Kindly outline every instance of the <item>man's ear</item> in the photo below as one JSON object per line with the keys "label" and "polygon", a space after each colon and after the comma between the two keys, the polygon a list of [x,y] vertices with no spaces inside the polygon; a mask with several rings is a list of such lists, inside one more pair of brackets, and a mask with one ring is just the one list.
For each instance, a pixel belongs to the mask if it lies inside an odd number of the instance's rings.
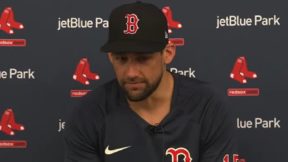
{"label": "man's ear", "polygon": [[173,60],[176,54],[176,48],[175,44],[171,43],[168,43],[164,49],[163,50],[163,55],[165,64],[170,64]]}
{"label": "man's ear", "polygon": [[109,61],[112,63],[113,58],[112,57],[112,53],[110,52],[108,52],[108,55],[107,53]]}

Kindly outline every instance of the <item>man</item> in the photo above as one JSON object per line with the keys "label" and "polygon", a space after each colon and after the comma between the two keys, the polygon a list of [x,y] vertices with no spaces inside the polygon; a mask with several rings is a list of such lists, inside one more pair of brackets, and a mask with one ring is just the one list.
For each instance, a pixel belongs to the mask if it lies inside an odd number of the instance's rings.
{"label": "man", "polygon": [[193,162],[223,162],[224,155],[234,152],[232,125],[224,104],[214,93],[206,83],[167,72],[166,66],[171,63],[175,55],[175,45],[168,43],[168,36],[167,21],[161,10],[153,5],[140,2],[125,4],[113,10],[110,16],[109,38],[107,43],[100,49],[108,53],[108,57],[114,69],[117,78],[99,87],[84,98],[82,104],[76,108],[71,119],[67,124],[65,132],[66,153],[64,162]]}

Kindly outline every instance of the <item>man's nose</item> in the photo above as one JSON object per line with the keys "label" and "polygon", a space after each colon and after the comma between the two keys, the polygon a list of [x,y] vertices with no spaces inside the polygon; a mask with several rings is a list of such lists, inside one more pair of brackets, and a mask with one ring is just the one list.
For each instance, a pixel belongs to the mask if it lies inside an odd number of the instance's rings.
{"label": "man's nose", "polygon": [[130,78],[133,78],[139,76],[140,71],[139,70],[139,66],[136,61],[132,60],[131,59],[127,65],[126,70],[126,76]]}

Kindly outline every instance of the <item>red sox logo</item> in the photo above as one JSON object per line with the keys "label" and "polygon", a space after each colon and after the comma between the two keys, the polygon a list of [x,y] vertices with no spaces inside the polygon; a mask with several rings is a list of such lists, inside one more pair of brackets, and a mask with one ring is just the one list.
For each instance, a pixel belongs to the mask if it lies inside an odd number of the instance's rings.
{"label": "red sox logo", "polygon": [[126,24],[126,30],[123,31],[125,35],[126,34],[136,34],[137,30],[138,32],[139,27],[138,25],[139,19],[136,14],[128,14],[124,17],[127,19]]}
{"label": "red sox logo", "polygon": [[172,159],[172,162],[179,162],[178,157],[179,155],[183,155],[184,157],[184,162],[192,162],[192,160],[191,156],[189,152],[186,148],[180,147],[176,149],[174,148],[168,148],[166,151],[166,155],[171,155]]}
{"label": "red sox logo", "polygon": [[242,56],[238,58],[237,59],[234,65],[232,72],[230,74],[230,78],[231,78],[239,82],[240,83],[244,84],[247,83],[247,79],[245,78],[249,78],[253,79],[257,78],[257,74],[255,72],[248,70],[247,62],[245,57],[243,56]]}
{"label": "red sox logo", "polygon": [[99,74],[91,72],[90,67],[90,65],[87,58],[82,58],[79,62],[76,68],[75,72],[73,76],[73,79],[85,85],[89,85],[91,83],[87,80],[99,80],[100,78]]}
{"label": "red sox logo", "polygon": [[6,134],[11,136],[15,135],[15,130],[18,131],[24,131],[25,129],[24,125],[20,124],[15,121],[15,116],[13,110],[10,108],[9,108],[5,110],[2,116],[0,123],[0,131],[1,131]]}
{"label": "red sox logo", "polygon": [[8,8],[5,8],[1,15],[0,20],[0,30],[2,30],[7,33],[9,34],[13,34],[14,32],[13,28],[14,29],[23,29],[24,27],[25,26],[21,23],[15,20],[14,15],[14,13],[11,7],[6,7]]}

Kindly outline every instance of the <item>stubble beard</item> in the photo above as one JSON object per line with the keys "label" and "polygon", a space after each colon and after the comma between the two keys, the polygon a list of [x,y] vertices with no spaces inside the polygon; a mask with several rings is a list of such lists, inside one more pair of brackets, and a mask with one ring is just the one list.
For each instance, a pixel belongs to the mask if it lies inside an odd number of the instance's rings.
{"label": "stubble beard", "polygon": [[131,101],[136,102],[144,100],[150,96],[158,87],[162,79],[163,75],[163,70],[161,73],[154,82],[150,83],[145,79],[138,79],[139,80],[136,82],[144,83],[145,85],[145,87],[141,90],[137,90],[140,92],[134,93],[132,89],[131,91],[125,88],[125,85],[126,83],[135,82],[134,80],[137,80],[137,79],[131,80],[133,79],[131,79],[127,81],[121,81],[121,83],[120,84],[125,93],[126,97]]}

